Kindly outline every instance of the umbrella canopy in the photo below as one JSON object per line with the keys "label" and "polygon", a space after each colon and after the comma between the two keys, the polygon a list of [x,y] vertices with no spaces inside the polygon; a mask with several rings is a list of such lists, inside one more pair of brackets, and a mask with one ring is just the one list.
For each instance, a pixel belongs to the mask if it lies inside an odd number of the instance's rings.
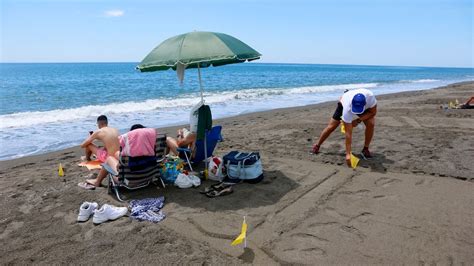
{"label": "umbrella canopy", "polygon": [[138,71],[145,72],[172,69],[176,70],[179,63],[185,66],[185,68],[207,67],[211,65],[216,66],[255,60],[260,58],[261,54],[243,42],[227,34],[212,32],[190,32],[172,37],[164,41],[150,52],[137,67]]}

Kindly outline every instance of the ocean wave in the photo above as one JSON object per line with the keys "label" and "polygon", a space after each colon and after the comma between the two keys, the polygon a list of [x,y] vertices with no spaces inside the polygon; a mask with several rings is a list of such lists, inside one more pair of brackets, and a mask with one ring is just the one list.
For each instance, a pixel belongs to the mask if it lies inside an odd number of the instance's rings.
{"label": "ocean wave", "polygon": [[[142,113],[177,108],[184,109],[194,105],[199,101],[199,96],[195,94],[191,94],[173,99],[151,99],[141,102],[134,101],[101,105],[92,105],[75,108],[65,109],[59,109],[47,111],[22,112],[0,116],[0,128],[27,127],[42,124],[80,120],[96,117],[102,114],[112,115],[128,113]],[[256,100],[260,101],[266,97],[276,97],[284,95],[307,94],[311,94],[323,92],[342,91],[347,89],[368,88],[373,88],[377,86],[377,83],[362,83],[360,84],[350,84],[311,86],[288,88],[261,88],[240,90],[226,91],[214,93],[205,93],[204,95],[206,104],[216,104],[239,100]]]}
{"label": "ocean wave", "polygon": [[437,82],[441,80],[433,79],[420,79],[418,80],[402,80],[399,82],[404,83],[428,83]]}

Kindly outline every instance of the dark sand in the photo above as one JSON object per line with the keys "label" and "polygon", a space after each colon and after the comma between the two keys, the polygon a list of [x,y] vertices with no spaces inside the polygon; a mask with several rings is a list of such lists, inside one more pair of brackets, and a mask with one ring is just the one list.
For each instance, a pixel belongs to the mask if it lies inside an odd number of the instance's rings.
{"label": "dark sand", "polygon": [[[128,217],[96,226],[90,222],[76,224],[78,209],[83,200],[125,206],[108,195],[106,187],[87,192],[76,186],[89,172],[77,166],[81,152],[78,147],[42,155],[0,162],[0,201],[0,264],[170,264],[286,264],[461,264],[474,265],[474,181],[469,179],[474,177],[474,110],[440,110],[439,106],[457,99],[464,101],[474,94],[474,83],[470,82],[426,91],[400,93],[379,97],[376,132],[371,149],[376,158],[363,162],[355,171],[344,166],[344,136],[336,131],[323,146],[319,155],[308,154],[313,140],[325,126],[335,107],[335,102],[257,113],[219,120],[214,123],[223,125],[224,140],[215,152],[221,156],[231,150],[258,150],[262,154],[265,171],[265,180],[257,185],[237,184],[233,194],[221,198],[209,199],[198,193],[198,189],[181,190],[171,186],[164,189],[149,188],[125,195],[131,198],[165,196],[167,219],[157,224],[133,221]],[[230,246],[230,242],[238,234],[244,214],[249,224],[247,249]],[[355,130],[353,149],[357,154],[363,146],[363,130]],[[58,163],[65,165],[66,177],[57,177]],[[175,136],[174,127],[163,130]]]}

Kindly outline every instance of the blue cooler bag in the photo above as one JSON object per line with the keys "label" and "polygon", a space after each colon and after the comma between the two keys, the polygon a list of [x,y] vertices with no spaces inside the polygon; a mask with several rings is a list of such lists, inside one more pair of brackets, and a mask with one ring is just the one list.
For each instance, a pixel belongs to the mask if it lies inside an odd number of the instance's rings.
{"label": "blue cooler bag", "polygon": [[227,171],[227,178],[232,182],[243,180],[249,183],[256,183],[260,182],[263,178],[263,170],[261,161],[260,156],[258,152],[254,152],[248,153],[236,151],[231,151],[223,157],[224,165]]}

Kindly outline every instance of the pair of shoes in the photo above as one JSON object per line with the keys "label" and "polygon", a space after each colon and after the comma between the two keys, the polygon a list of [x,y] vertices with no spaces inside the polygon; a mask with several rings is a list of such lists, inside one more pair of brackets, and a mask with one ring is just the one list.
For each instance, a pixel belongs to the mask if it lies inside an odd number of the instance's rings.
{"label": "pair of shoes", "polygon": [[230,194],[233,192],[232,185],[226,184],[224,187],[218,190],[212,190],[204,194],[208,197],[211,198],[222,196],[224,196]]}
{"label": "pair of shoes", "polygon": [[318,154],[319,152],[320,146],[318,144],[314,144],[312,147],[312,150],[309,152],[312,154]]}
{"label": "pair of shoes", "polygon": [[98,203],[94,202],[85,202],[81,204],[77,220],[79,222],[86,222],[93,215],[93,223],[96,225],[105,222],[109,220],[115,220],[123,216],[127,213],[128,209],[127,207],[116,207],[111,205],[105,204],[98,210]]}
{"label": "pair of shoes", "polygon": [[233,192],[232,185],[233,184],[228,184],[224,182],[222,182],[217,184],[216,184],[209,187],[205,188],[205,190],[200,192],[201,193],[206,195],[206,196],[211,198],[214,197],[227,195]]}
{"label": "pair of shoes", "polygon": [[201,194],[205,194],[215,190],[218,191],[219,191],[231,185],[229,184],[224,183],[226,182],[221,182],[216,184],[209,186],[211,187],[207,187],[202,191],[200,191]]}
{"label": "pair of shoes", "polygon": [[364,147],[361,153],[361,156],[364,157],[362,158],[366,160],[371,159],[373,158],[368,148],[366,147]]}

